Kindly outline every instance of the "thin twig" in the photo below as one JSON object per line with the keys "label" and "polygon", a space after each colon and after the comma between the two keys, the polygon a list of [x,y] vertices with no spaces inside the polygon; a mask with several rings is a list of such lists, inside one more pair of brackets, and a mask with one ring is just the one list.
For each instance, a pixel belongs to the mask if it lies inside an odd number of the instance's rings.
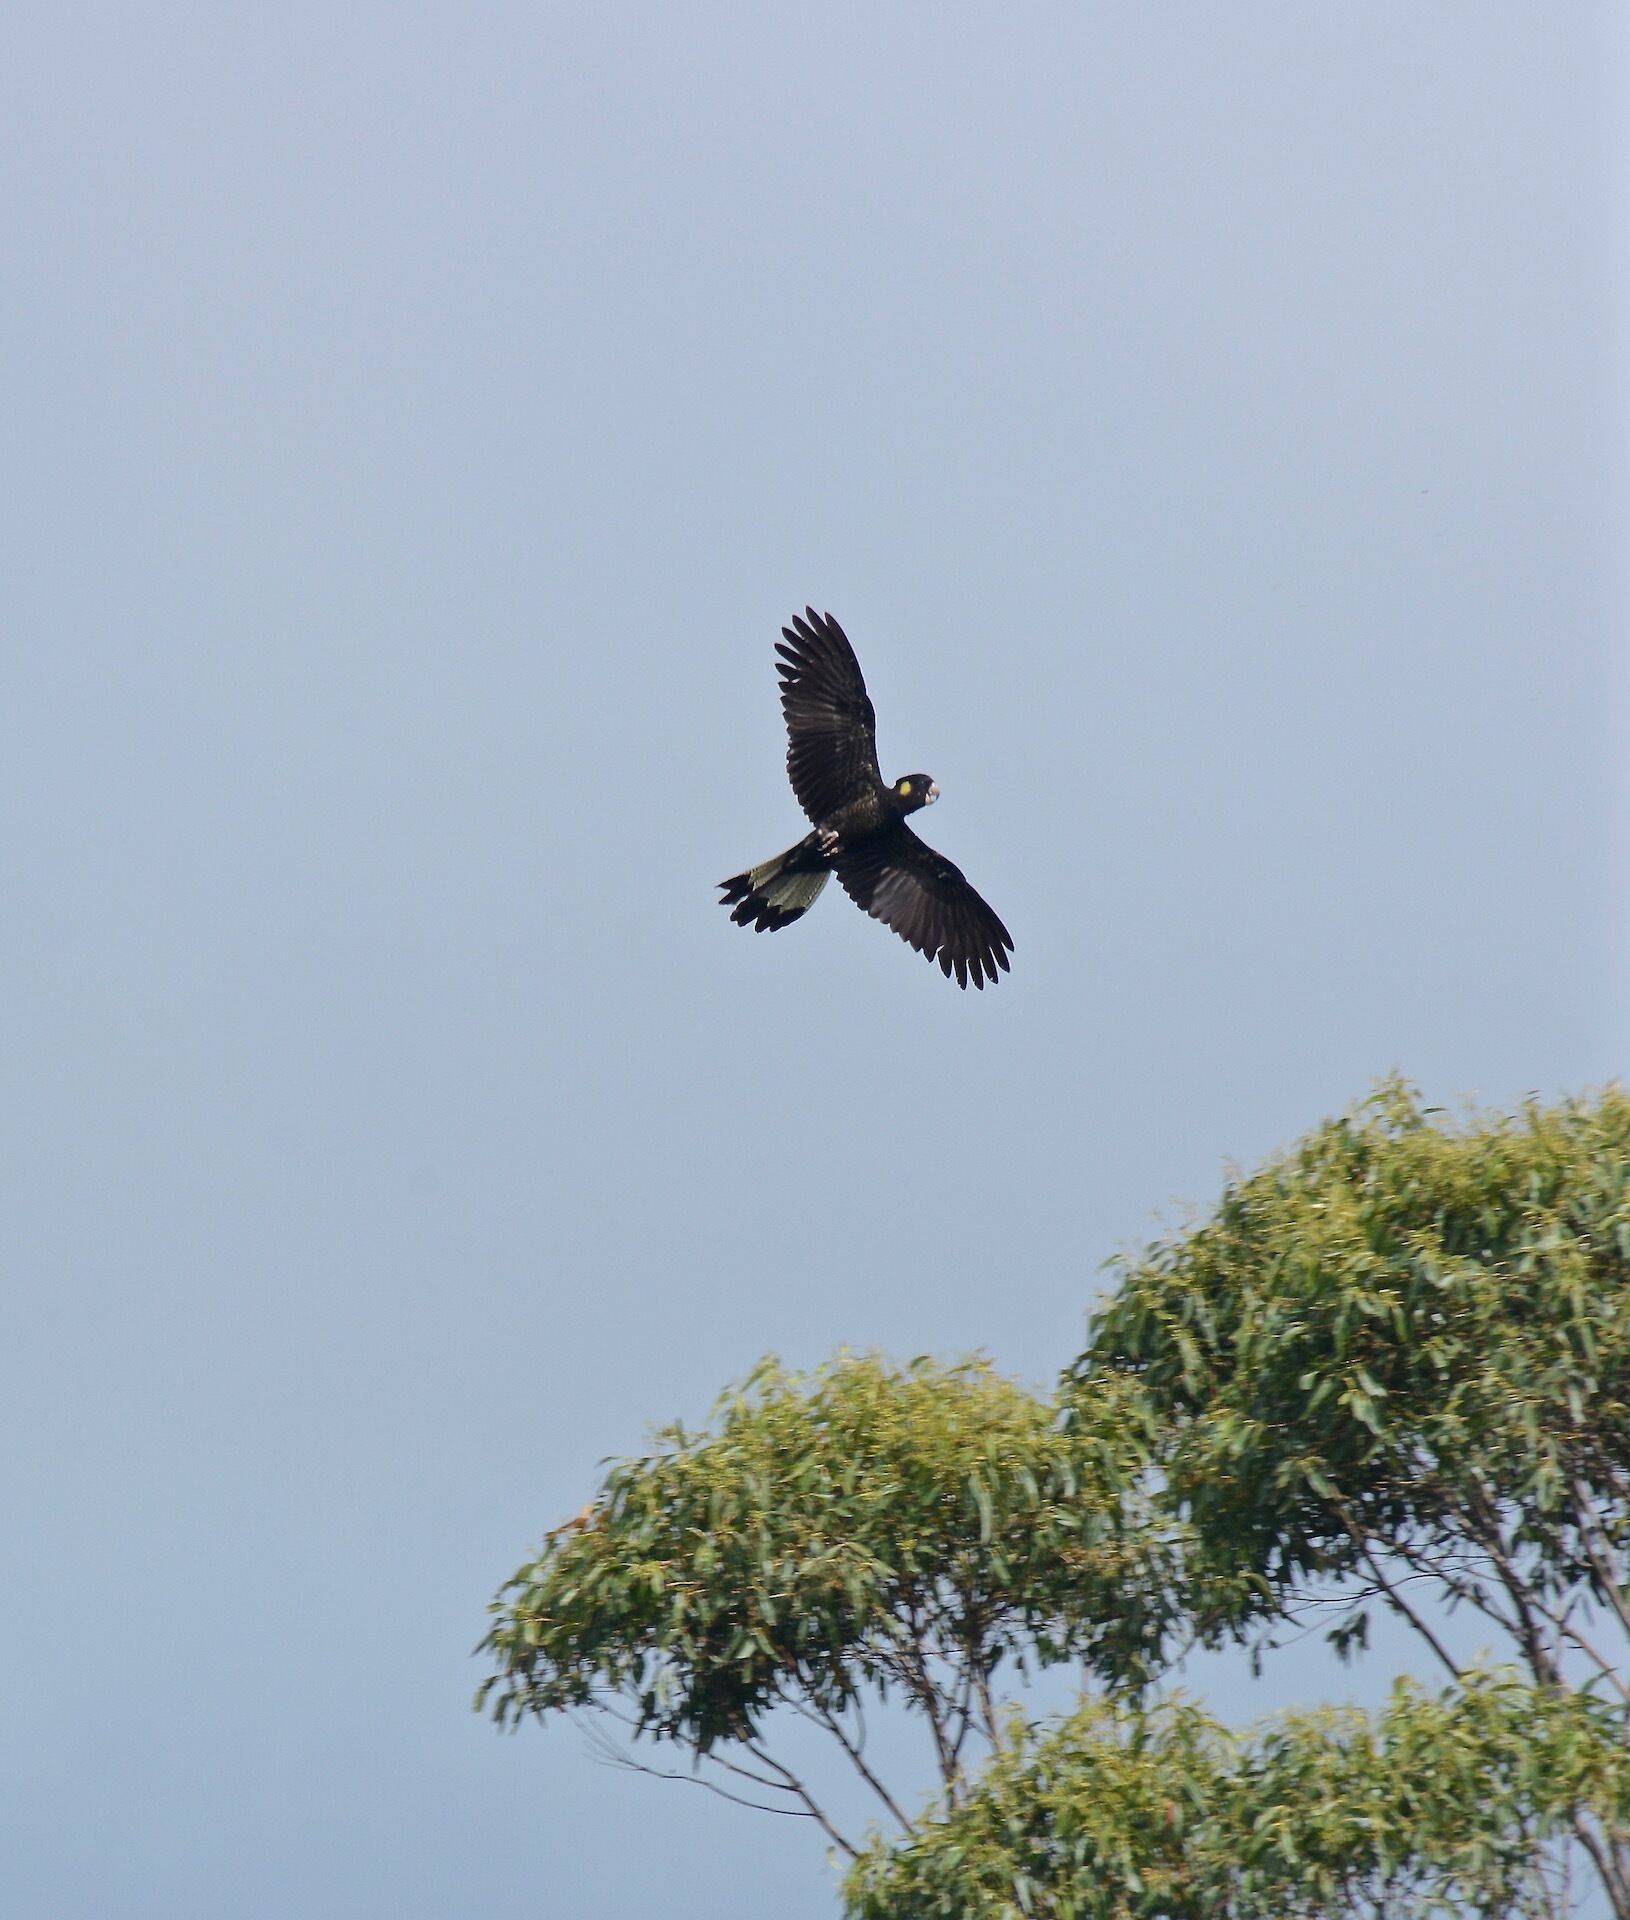
{"label": "thin twig", "polygon": [[1576,1477],[1571,1484],[1575,1507],[1575,1519],[1586,1554],[1596,1575],[1604,1596],[1626,1634],[1630,1636],[1630,1609],[1615,1573],[1600,1546],[1601,1527],[1594,1504]]}
{"label": "thin twig", "polygon": [[[756,1810],[783,1816],[805,1818],[813,1817],[808,1808],[769,1805],[733,1792],[698,1773],[658,1767],[638,1759],[615,1745],[603,1731],[579,1720],[575,1722],[595,1751],[599,1763],[650,1777],[697,1785],[733,1803]],[[696,1758],[711,1761],[751,1779],[760,1777],[709,1754],[698,1754]],[[790,1793],[794,1790],[772,1781],[762,1781],[768,1789]]]}
{"label": "thin twig", "polygon": [[939,1695],[928,1675],[917,1608],[914,1602],[910,1608],[910,1630],[909,1651],[915,1676],[914,1689],[928,1719],[938,1759],[941,1776],[949,1798],[952,1794],[955,1772],[941,1719]]}
{"label": "thin twig", "polygon": [[1367,1543],[1361,1549],[1389,1605],[1406,1620],[1425,1641],[1451,1675],[1458,1681],[1463,1677],[1463,1669],[1450,1655],[1437,1635],[1383,1571]]}
{"label": "thin twig", "polygon": [[820,1721],[835,1737],[856,1769],[905,1832],[915,1833],[913,1823],[906,1817],[881,1781],[866,1762],[858,1746],[846,1735],[837,1717],[818,1703],[813,1711]]}
{"label": "thin twig", "polygon": [[960,1778],[961,1768],[960,1755],[972,1726],[972,1698],[974,1657],[971,1649],[966,1649],[960,1664],[961,1674],[956,1700],[952,1710],[952,1718],[956,1726],[956,1731],[950,1752],[951,1763],[956,1776]]}
{"label": "thin twig", "polygon": [[807,1808],[836,1846],[852,1860],[859,1859],[859,1851],[834,1825],[815,1800],[801,1780],[751,1741],[743,1740],[743,1744],[759,1763],[781,1777]]}
{"label": "thin twig", "polygon": [[975,1671],[975,1685],[984,1732],[993,1746],[997,1744],[999,1736],[995,1719],[994,1706],[989,1684],[989,1670],[981,1665]]}
{"label": "thin twig", "polygon": [[1592,1860],[1614,1912],[1615,1920],[1630,1920],[1630,1882],[1581,1811],[1576,1811],[1572,1822],[1576,1836]]}
{"label": "thin twig", "polygon": [[[691,1752],[696,1762],[705,1761],[771,1791],[792,1792],[783,1782],[765,1777],[711,1749],[703,1751],[695,1741],[676,1732],[670,1738]],[[599,1750],[608,1763],[624,1765],[636,1771],[661,1772],[635,1760],[598,1728],[580,1714],[572,1714],[573,1723]],[[597,1700],[595,1709],[637,1734],[639,1723],[636,1717],[623,1713],[608,1703]]]}
{"label": "thin twig", "polygon": [[1558,1613],[1545,1602],[1535,1599],[1533,1604],[1556,1628],[1560,1636],[1568,1641],[1599,1669],[1600,1675],[1608,1681],[1626,1703],[1630,1705],[1630,1686],[1604,1654],[1563,1614]]}
{"label": "thin twig", "polygon": [[1462,1669],[1451,1657],[1435,1633],[1398,1590],[1383,1570],[1367,1537],[1360,1532],[1343,1504],[1338,1503],[1337,1510],[1350,1537],[1360,1553],[1389,1605],[1408,1622],[1430,1647],[1457,1682],[1462,1678]]}

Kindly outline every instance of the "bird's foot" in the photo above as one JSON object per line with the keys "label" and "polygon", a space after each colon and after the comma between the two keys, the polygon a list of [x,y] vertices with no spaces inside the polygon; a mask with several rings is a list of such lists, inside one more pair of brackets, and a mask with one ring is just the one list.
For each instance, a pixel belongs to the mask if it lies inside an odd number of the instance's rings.
{"label": "bird's foot", "polygon": [[823,856],[829,858],[837,851],[840,836],[834,829],[817,829],[817,846]]}

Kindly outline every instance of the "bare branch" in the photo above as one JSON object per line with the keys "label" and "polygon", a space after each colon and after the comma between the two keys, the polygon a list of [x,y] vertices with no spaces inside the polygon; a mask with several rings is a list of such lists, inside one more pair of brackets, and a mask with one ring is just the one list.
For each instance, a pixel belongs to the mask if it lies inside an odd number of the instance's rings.
{"label": "bare branch", "polygon": [[[597,1750],[602,1762],[654,1777],[696,1783],[726,1799],[757,1810],[816,1820],[831,1841],[851,1859],[858,1858],[858,1850],[829,1818],[801,1778],[748,1738],[738,1742],[767,1771],[759,1772],[710,1749],[704,1751],[682,1736],[675,1736],[679,1743],[689,1749],[697,1763],[705,1763],[771,1791],[786,1794],[802,1803],[797,1807],[774,1806],[733,1792],[699,1774],[655,1767],[634,1757],[581,1715],[573,1714],[573,1721]],[[607,1703],[596,1701],[596,1710],[633,1729],[638,1721]]]}
{"label": "bare branch", "polygon": [[[771,1805],[731,1791],[698,1773],[660,1767],[641,1760],[614,1743],[604,1731],[574,1714],[573,1721],[590,1745],[599,1764],[656,1778],[697,1785],[735,1804],[778,1815],[802,1818],[817,1817],[808,1806],[792,1807]],[[711,1761],[752,1780],[761,1777],[710,1754],[698,1754],[697,1759]],[[797,1794],[795,1788],[765,1779],[760,1782],[771,1790]]]}
{"label": "bare branch", "polygon": [[951,1716],[956,1728],[950,1751],[951,1764],[960,1777],[962,1750],[972,1727],[972,1680],[974,1657],[971,1650],[965,1650],[960,1663],[960,1683]]}
{"label": "bare branch", "polygon": [[1454,1679],[1461,1680],[1463,1670],[1447,1651],[1437,1635],[1399,1590],[1398,1586],[1387,1577],[1368,1540],[1360,1536],[1344,1514],[1344,1519],[1361,1554],[1388,1605],[1411,1625],[1414,1631],[1424,1640]]}
{"label": "bare branch", "polygon": [[858,1745],[845,1732],[838,1718],[823,1706],[817,1705],[813,1711],[818,1720],[836,1739],[853,1765],[904,1831],[908,1833],[915,1833],[915,1826],[905,1815],[881,1781],[866,1762]]}
{"label": "bare branch", "polygon": [[1594,1864],[1617,1920],[1630,1920],[1630,1881],[1621,1864],[1581,1812],[1575,1814],[1573,1821],[1575,1834]]}
{"label": "bare branch", "polygon": [[1485,1489],[1474,1482],[1474,1501],[1477,1544],[1488,1557],[1510,1601],[1517,1620],[1517,1637],[1534,1675],[1543,1684],[1559,1691],[1563,1687],[1557,1663],[1548,1651],[1536,1621],[1533,1590],[1510,1557],[1505,1537],[1492,1500]]}
{"label": "bare branch", "polygon": [[859,1851],[835,1826],[817,1803],[801,1780],[789,1770],[776,1761],[753,1741],[741,1742],[760,1764],[767,1767],[785,1782],[789,1790],[795,1793],[835,1845],[852,1860],[859,1859]]}
{"label": "bare branch", "polygon": [[989,1670],[981,1666],[975,1670],[975,1686],[983,1732],[994,1747],[998,1741],[998,1733],[989,1681]]}
{"label": "bare branch", "polygon": [[1558,1613],[1545,1602],[1535,1599],[1533,1603],[1537,1611],[1553,1624],[1561,1640],[1566,1640],[1596,1666],[1600,1674],[1618,1693],[1625,1702],[1630,1706],[1630,1686],[1615,1666],[1602,1652],[1571,1620],[1566,1613]]}
{"label": "bare branch", "polygon": [[[597,1749],[603,1761],[637,1771],[661,1774],[660,1770],[638,1761],[580,1713],[570,1714],[573,1723]],[[788,1792],[794,1791],[781,1782],[759,1774],[711,1749],[704,1752],[688,1737],[676,1734],[671,1738],[691,1753],[696,1762],[705,1761],[771,1791]],[[637,1735],[640,1724],[637,1717],[622,1711],[608,1701],[597,1699],[594,1710],[615,1721]]]}
{"label": "bare branch", "polygon": [[1571,1484],[1575,1521],[1588,1558],[1604,1598],[1614,1613],[1625,1633],[1630,1636],[1630,1608],[1621,1584],[1603,1551],[1601,1523],[1594,1503],[1581,1483],[1576,1478]]}
{"label": "bare branch", "polygon": [[894,1619],[889,1622],[896,1640],[899,1657],[898,1671],[908,1691],[921,1707],[930,1726],[941,1777],[949,1802],[954,1805],[957,1770],[951,1755],[941,1714],[942,1698],[928,1671],[923,1642],[923,1631],[917,1601],[907,1598],[906,1603],[906,1620]]}

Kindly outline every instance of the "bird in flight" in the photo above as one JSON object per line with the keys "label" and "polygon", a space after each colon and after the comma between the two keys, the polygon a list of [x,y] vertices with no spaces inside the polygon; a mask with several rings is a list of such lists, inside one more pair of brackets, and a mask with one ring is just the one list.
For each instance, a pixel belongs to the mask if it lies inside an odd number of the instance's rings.
{"label": "bird in flight", "polygon": [[906,775],[888,786],[882,779],[875,745],[875,716],[853,648],[835,618],[806,607],[776,643],[781,701],[789,738],[787,761],[790,785],[814,829],[788,851],[719,884],[733,922],[761,932],[788,926],[808,912],[833,872],[856,905],[885,924],[962,986],[982,987],[1008,968],[1013,942],[1001,921],[955,866],[917,838],[905,818],[938,799],[939,786],[925,774]]}

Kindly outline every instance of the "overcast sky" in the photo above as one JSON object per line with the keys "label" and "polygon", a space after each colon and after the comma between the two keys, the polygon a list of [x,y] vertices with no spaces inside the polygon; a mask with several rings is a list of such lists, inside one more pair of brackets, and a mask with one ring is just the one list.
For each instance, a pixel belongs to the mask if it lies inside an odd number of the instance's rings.
{"label": "overcast sky", "polygon": [[[1043,1385],[1077,1352],[1105,1259],[1398,1067],[1440,1102],[1585,1088],[1626,1067],[1624,835],[1626,24],[1615,4],[791,6],[24,4],[0,42],[0,773],[5,840],[0,1771],[0,1908],[21,1920],[830,1914],[833,1886],[809,1831],[593,1766],[569,1729],[502,1739],[467,1710],[492,1590],[654,1420],[694,1419],[766,1349],[810,1365],[844,1345],[991,1357]],[[923,830],[989,897],[1016,940],[1012,977],[964,995],[831,889],[805,923],[771,938],[731,927],[712,883],[796,838],[770,647],[806,600],[846,623],[876,700],[884,773],[927,769],[944,792]],[[1216,1682],[1232,1716],[1327,1683],[1291,1653],[1256,1692],[1237,1663]]]}

